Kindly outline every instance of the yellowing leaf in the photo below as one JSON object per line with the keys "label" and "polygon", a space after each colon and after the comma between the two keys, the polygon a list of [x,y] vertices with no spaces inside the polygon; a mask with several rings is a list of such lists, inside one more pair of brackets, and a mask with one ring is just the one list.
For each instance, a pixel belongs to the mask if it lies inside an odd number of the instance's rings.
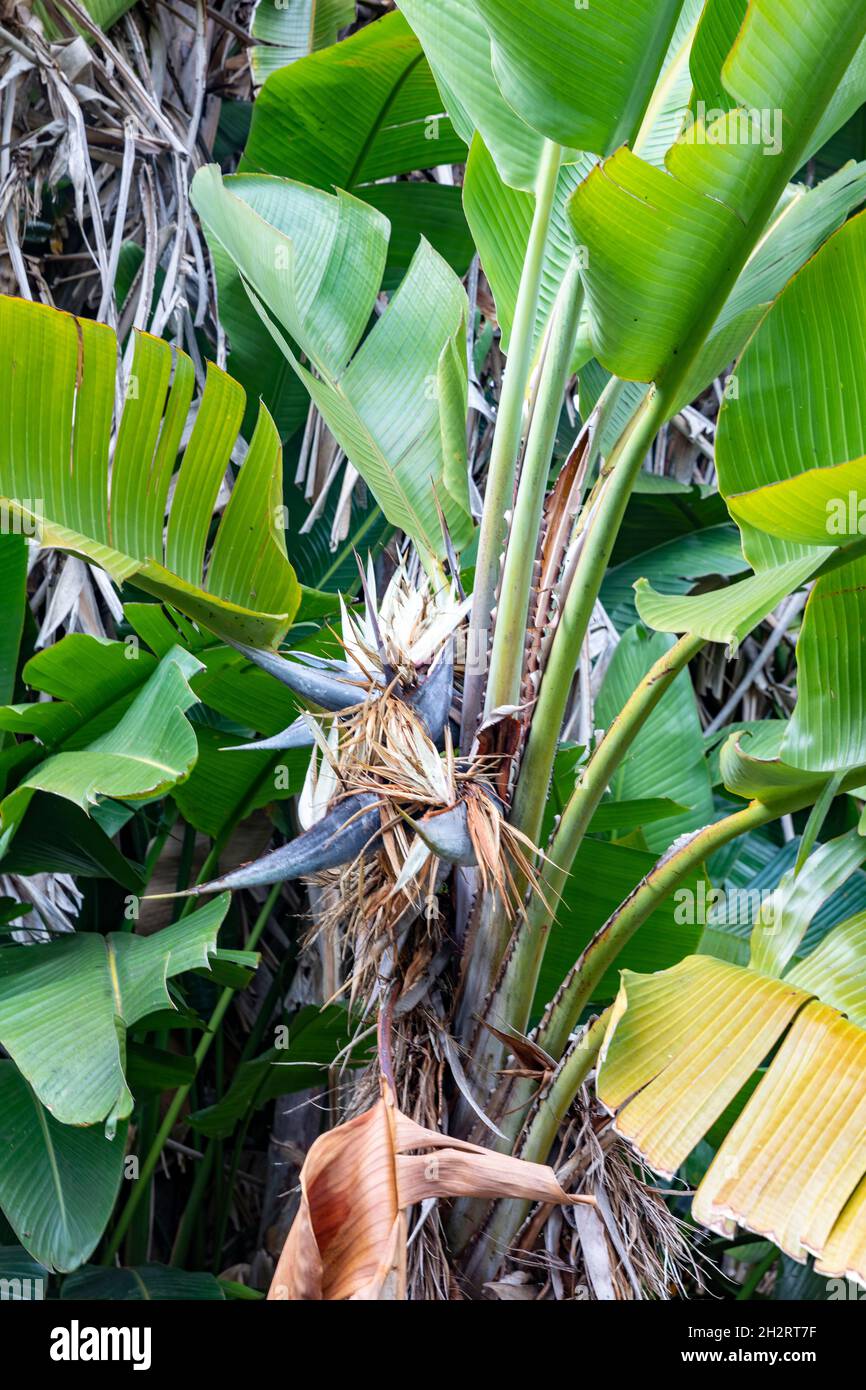
{"label": "yellowing leaf", "polygon": [[[818,1270],[866,1281],[866,1245],[861,1228],[866,1194],[866,1031],[807,993],[808,960],[784,981],[704,956],[692,956],[660,975],[640,976],[625,972],[603,1047],[598,1082],[598,1097],[616,1114],[615,1127],[656,1171],[672,1175],[781,1039],[779,1047],[696,1192],[692,1210],[695,1220],[730,1237],[740,1226],[768,1238],[797,1261],[816,1254]],[[847,945],[846,966],[852,935],[842,923]]]}
{"label": "yellowing leaf", "polygon": [[625,972],[604,1047],[598,1090],[604,1104],[619,1111],[615,1127],[636,1145],[655,1170],[671,1176],[763,1060],[809,995],[781,982],[705,956],[690,956],[668,971],[646,977]]}
{"label": "yellowing leaf", "polygon": [[[805,1260],[809,1252],[821,1255],[845,1204],[866,1169],[866,1034],[827,1006],[813,1000],[797,1016],[769,1070],[726,1139],[698,1190],[692,1212],[701,1223],[726,1232],[733,1221],[767,1237],[796,1259]],[[857,1276],[866,1281],[866,1267]]]}

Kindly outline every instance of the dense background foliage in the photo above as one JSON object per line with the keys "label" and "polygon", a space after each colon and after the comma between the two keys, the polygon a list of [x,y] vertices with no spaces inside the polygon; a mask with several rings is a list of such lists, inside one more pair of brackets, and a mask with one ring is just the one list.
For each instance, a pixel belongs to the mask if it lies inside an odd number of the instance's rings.
{"label": "dense background foliage", "polygon": [[[371,1038],[351,1017],[326,940],[307,941],[311,905],[301,882],[256,887],[204,900],[159,897],[217,877],[294,837],[308,756],[304,749],[225,752],[283,731],[299,711],[298,700],[230,644],[272,637],[235,610],[292,611],[286,645],[316,657],[336,654],[341,600],[361,594],[357,554],[372,557],[381,592],[394,569],[401,537],[385,486],[366,485],[266,330],[223,243],[209,232],[217,207],[189,194],[196,168],[272,174],[323,190],[342,187],[392,224],[374,322],[406,279],[421,235],[467,288],[469,491],[426,489],[415,544],[441,548],[440,506],[471,582],[474,527],[490,456],[532,195],[501,184],[487,149],[474,145],[464,199],[467,145],[446,114],[420,42],[390,3],[179,4],[49,1],[4,6],[0,199],[5,233],[0,290],[109,325],[136,383],[126,406],[139,431],[169,378],[159,343],[133,348],[136,328],[186,352],[203,471],[172,498],[177,584],[147,565],[165,518],[119,488],[111,504],[131,511],[119,557],[106,557],[100,505],[61,497],[77,540],[35,542],[26,515],[5,516],[0,541],[0,780],[0,1277],[46,1276],[59,1297],[257,1298],[266,1290],[296,1208],[299,1167],[314,1137],[339,1117],[347,1073],[368,1061]],[[649,447],[618,533],[571,694],[543,830],[546,838],[567,801],[582,754],[674,640],[639,621],[633,585],[640,578],[668,597],[716,592],[755,568],[718,488],[715,435],[731,362],[784,283],[866,199],[866,105],[854,110],[794,175],[786,219],[707,361]],[[755,625],[739,619],[696,653],[643,728],[582,842],[539,973],[533,1023],[587,943],[680,835],[720,820],[739,806],[718,754],[727,735],[793,714],[809,653],[795,651],[807,595],[794,579]],[[828,1282],[766,1242],[694,1228],[686,1193],[701,1180],[747,1095],[742,1090],[666,1187],[667,1211],[691,1228],[698,1265],[683,1259],[677,1276],[690,1296],[828,1298]],[[863,788],[844,794],[839,778],[814,814],[787,810],[717,850],[686,884],[768,894],[811,848],[857,828]],[[691,920],[672,890],[602,978],[581,1016],[591,1018],[616,995],[618,970],[659,971],[698,951],[745,966],[755,904],[734,927]],[[201,597],[204,548],[242,554],[244,514],[227,510],[240,463],[256,461],[257,524],[278,538],[260,567]],[[798,960],[866,905],[866,877],[859,852],[818,889]],[[592,354],[569,381],[554,440],[552,484],[611,378]],[[110,417],[115,375],[99,332],[62,343],[48,327],[26,349],[84,363],[84,382],[100,381]],[[63,385],[61,368],[34,389],[34,374],[7,385],[22,454]],[[500,1296],[585,1296],[585,1274],[537,1273],[530,1261],[496,1289]],[[629,381],[609,402],[592,448],[605,457],[646,388]],[[431,314],[448,315],[431,260],[413,271],[428,287]],[[0,329],[19,350],[29,331],[18,309],[4,307]],[[34,466],[16,495],[42,500],[54,484]],[[541,299],[549,315],[558,272],[554,245]],[[176,444],[188,444],[194,420],[178,407]],[[260,399],[274,420],[274,435],[256,434]],[[226,369],[242,391],[208,377],[209,363]],[[826,653],[816,653],[810,675],[819,683]],[[851,747],[847,768],[866,763]]]}

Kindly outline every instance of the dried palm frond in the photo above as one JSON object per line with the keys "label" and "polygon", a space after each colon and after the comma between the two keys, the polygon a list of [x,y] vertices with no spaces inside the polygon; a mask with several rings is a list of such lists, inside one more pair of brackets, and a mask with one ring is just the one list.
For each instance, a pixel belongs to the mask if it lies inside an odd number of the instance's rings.
{"label": "dried palm frond", "polygon": [[42,873],[25,875],[13,873],[0,875],[0,896],[21,903],[20,929],[15,915],[7,920],[17,929],[13,932],[13,939],[21,942],[44,941],[53,933],[73,932],[83,900],[83,895],[73,877],[66,873]]}

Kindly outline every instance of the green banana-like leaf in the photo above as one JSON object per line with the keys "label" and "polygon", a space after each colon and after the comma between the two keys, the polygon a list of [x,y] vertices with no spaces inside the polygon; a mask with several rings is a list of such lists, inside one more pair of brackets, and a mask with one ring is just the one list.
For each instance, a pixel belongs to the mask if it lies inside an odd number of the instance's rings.
{"label": "green banana-like leaf", "polygon": [[25,536],[12,534],[0,534],[0,589],[5,597],[0,625],[0,702],[13,699],[26,608],[27,544]]}
{"label": "green banana-like leaf", "polygon": [[743,526],[746,553],[757,569],[808,553],[808,548],[841,545],[866,533],[866,501],[860,509],[858,490],[866,486],[866,411],[863,407],[861,386],[866,367],[866,342],[861,331],[866,307],[866,215],[862,213],[840,229],[787,285],[748,347],[737,369],[738,393],[724,404],[719,425],[718,458],[720,485],[734,518]]}
{"label": "green banana-like leaf", "polygon": [[[866,165],[862,162],[845,166],[811,190],[800,184],[789,185],[756,248],[739,275],[706,340],[697,351],[687,373],[667,409],[672,416],[697,397],[739,357],[755,329],[760,325],[776,296],[846,218],[866,197]],[[612,422],[610,443],[621,433],[643,398],[646,390],[627,382],[621,393],[621,406]],[[730,392],[739,387],[735,379]]]}
{"label": "green banana-like leaf", "polygon": [[[763,830],[740,837],[713,858],[714,882],[725,890],[723,895],[710,903],[699,951],[739,965],[749,965],[752,927],[765,907],[775,902],[775,891],[791,881],[791,874],[801,860],[803,841],[797,836],[780,848],[770,834]],[[820,904],[793,949],[792,963],[812,954],[832,929],[852,916],[866,911],[866,871],[856,870]],[[835,782],[830,782],[826,794],[835,792]]]}
{"label": "green banana-like leaf", "polygon": [[866,1027],[866,973],[862,967],[866,950],[866,912],[861,912],[849,918],[832,929],[808,957],[794,966],[788,977],[791,983],[818,996],[861,1027]]}
{"label": "green banana-like leaf", "polygon": [[221,1284],[212,1274],[201,1271],[190,1271],[153,1263],[129,1267],[90,1266],[77,1270],[62,1282],[60,1300],[81,1301],[224,1301],[225,1295]]}
{"label": "green banana-like leaf", "polygon": [[810,578],[829,550],[791,560],[742,579],[724,588],[698,595],[664,594],[657,591],[643,578],[635,583],[635,603],[639,616],[650,627],[663,632],[690,633],[706,641],[723,643],[734,652],[744,637],[786,597]]}
{"label": "green banana-like leaf", "polygon": [[[866,214],[861,213],[843,226],[787,285],[753,338],[737,368],[738,393],[723,404],[718,435],[719,479],[731,513],[743,530],[744,546],[753,564],[769,577],[784,567],[826,558],[832,547],[857,542],[866,531],[866,415],[861,402],[866,350],[861,327],[866,309]],[[863,589],[866,563],[858,558],[819,579],[808,603],[798,647],[799,699],[782,749],[787,762],[807,770],[828,772],[866,761],[862,714],[866,680],[866,664],[860,639],[864,614]]]}
{"label": "green banana-like leaf", "polygon": [[99,1241],[112,1210],[122,1181],[127,1124],[123,1123],[111,1140],[100,1129],[61,1124],[41,1103],[12,1061],[0,1062],[0,1208],[26,1250],[49,1271],[71,1272],[86,1261]]}
{"label": "green banana-like leaf", "polygon": [[[48,1272],[45,1267],[35,1260],[18,1244],[5,1244],[0,1246],[0,1278],[30,1280],[33,1288],[33,1281],[37,1282],[46,1278]],[[22,1294],[26,1293],[22,1288]]]}
{"label": "green banana-like leaf", "polygon": [[[330,191],[337,187],[348,191],[434,164],[462,161],[468,141],[458,136],[446,114],[420,44],[402,15],[393,12],[339,43],[270,76],[254,104],[250,132],[239,169],[243,173],[271,173]],[[334,120],[335,108],[349,109],[352,119]]]}
{"label": "green banana-like leaf", "polygon": [[[681,814],[644,827],[644,839],[650,850],[662,854],[678,836],[707,824],[713,817],[713,796],[694,691],[688,671],[681,672],[633,741],[630,752],[617,771],[610,787],[617,800],[655,795],[673,797],[690,809]],[[659,633],[649,635],[640,627],[633,627],[620,639],[605,675],[596,705],[596,718],[603,727],[609,727],[631,694],[655,662],[668,650],[673,640]]]}
{"label": "green banana-like leaf", "polygon": [[419,39],[438,86],[443,104],[458,134],[468,146],[477,130],[491,152],[502,177],[512,187],[527,190],[535,188],[543,139],[505,100],[493,75],[490,36],[475,0],[400,0],[399,7]]}
{"label": "green banana-like leaf", "polygon": [[388,228],[384,217],[343,191],[334,196],[305,185],[271,177],[240,175],[223,180],[216,165],[200,169],[192,185],[191,198],[211,237],[231,254],[245,282],[266,301],[267,311],[309,358],[316,371],[325,376],[340,375],[358,344],[372,314],[385,262]]}
{"label": "green banana-like leaf", "polygon": [[769,305],[779,295],[791,278],[821,248],[828,236],[842,225],[850,213],[866,199],[866,162],[849,163],[811,189],[800,183],[788,185],[766,232],[741,273],[714,327],[715,332],[737,318],[745,309],[758,305]]}
{"label": "green banana-like leaf", "polygon": [[355,16],[355,0],[287,0],[279,4],[274,0],[257,0],[250,25],[250,37],[258,41],[250,50],[250,66],[254,82],[259,85],[274,71],[297,61],[310,53],[336,43],[339,30],[351,24]]}
{"label": "green banana-like leaf", "polygon": [[645,162],[624,148],[595,168],[573,196],[569,207],[576,243],[583,248],[582,275],[590,313],[592,344],[601,363],[618,377],[640,381],[653,381],[687,338],[692,325],[699,319],[711,283],[730,262],[731,248],[742,232],[742,222],[734,209]]}
{"label": "green banana-like leaf", "polygon": [[698,580],[713,575],[732,577],[739,575],[749,567],[743,557],[736,528],[728,523],[698,529],[644,550],[608,570],[601,589],[600,598],[615,627],[622,634],[635,622],[634,583],[641,578],[654,582],[662,594],[688,594]]}
{"label": "green banana-like leaf", "polygon": [[[349,458],[368,483],[388,520],[409,534],[427,561],[446,555],[437,505],[442,509],[455,547],[463,548],[472,536],[465,448],[465,418],[468,387],[465,345],[466,299],[458,278],[425,241],[390,304],[358,349],[378,293],[387,245],[388,223],[379,213],[346,193],[334,196],[288,181],[242,175],[223,181],[214,165],[198,172],[191,193],[209,236],[233,256],[255,304]],[[301,366],[297,351],[305,352],[314,370]]]}
{"label": "green banana-like leaf", "polygon": [[[426,180],[398,180],[354,187],[358,196],[381,212],[390,223],[391,233],[382,287],[387,292],[396,289],[407,272],[421,238],[425,238],[461,279],[469,269],[475,250],[462,204],[461,190],[457,187]],[[439,159],[440,151],[434,146],[427,149],[427,157]],[[465,151],[461,151],[460,163],[465,159]]]}
{"label": "green banana-like leaf", "polygon": [[[729,791],[748,800],[758,800],[769,807],[796,798],[803,806],[814,804],[835,774],[804,770],[786,760],[783,742],[790,722],[782,720],[769,720],[750,725],[746,730],[732,734],[720,750],[720,769],[723,782]],[[866,771],[862,765],[855,765],[847,770],[840,786],[840,790],[854,790],[866,783]]]}
{"label": "green banana-like leaf", "polygon": [[740,109],[692,123],[668,153],[666,174],[622,148],[596,169],[576,191],[569,206],[576,242],[584,248],[583,275],[596,354],[605,367],[628,380],[656,380],[667,367],[677,380],[706,339],[705,306],[731,282],[734,271],[757,240],[789,177],[794,173],[838,81],[864,36],[866,16],[838,0],[797,20],[792,0],[754,0],[721,70],[725,89]]}
{"label": "green banana-like leaf", "polygon": [[782,741],[786,731],[786,722],[781,720],[767,720],[752,724],[745,730],[733,733],[722,746],[720,753],[720,772],[724,784],[729,791],[748,800],[757,799],[766,803],[795,795],[802,790],[805,796],[814,791],[814,800],[829,779],[819,774],[809,774],[786,763],[781,754]]}
{"label": "green banana-like leaf", "polygon": [[814,771],[831,771],[866,764],[866,730],[863,717],[866,700],[866,653],[862,636],[866,625],[866,558],[859,558],[818,579],[807,603],[797,648],[798,700],[784,739],[783,754],[792,765]]}
{"label": "green banana-like leaf", "polygon": [[763,906],[752,928],[750,962],[751,968],[776,977],[784,973],[797,952],[813,918],[821,907],[866,860],[866,839],[855,829],[820,846],[811,854],[799,870],[796,865],[782,877],[770,901]]}
{"label": "green banana-like leaf", "polygon": [[103,30],[107,30],[130,8],[134,0],[88,0],[83,6],[91,17]]}
{"label": "green banana-like leaf", "polygon": [[[737,36],[748,8],[748,0],[707,0],[691,53],[691,72],[694,84],[694,104],[701,101],[706,108],[728,108],[732,102],[722,83],[722,69],[728,53]],[[849,119],[866,98],[866,40],[854,55],[809,143],[803,163],[813,156]]]}
{"label": "green banana-like leaf", "polygon": [[110,1138],[118,1121],[129,1117],[134,1102],[124,1075],[125,1029],[155,1010],[173,1007],[166,988],[166,980],[187,970],[206,968],[216,949],[216,936],[230,904],[230,894],[222,894],[174,925],[146,938],[129,932],[77,933],[40,945],[3,947],[0,951],[0,1041],[47,1111],[62,1125],[87,1126],[103,1122]]}
{"label": "green banana-like leaf", "polygon": [[[435,182],[397,179],[393,176],[439,164],[464,161],[466,150],[443,111],[442,102],[419,42],[401,15],[393,12],[342,41],[271,73],[254,103],[249,135],[239,171],[272,174],[326,190],[345,189],[384,211],[393,226],[383,284],[392,290],[404,275],[422,233],[462,277],[474,253],[460,202],[460,189]],[[219,294],[220,317],[230,342],[229,370],[246,389],[251,402],[261,397],[272,412],[284,440],[294,433],[306,418],[310,399],[288,361],[273,352],[273,342],[249,298],[232,257],[215,242],[212,247]],[[333,120],[334,110],[351,110],[351,120]],[[312,0],[292,0],[293,10],[308,8]],[[271,0],[261,0],[254,26]],[[289,11],[275,11],[281,20]]]}
{"label": "green banana-like leaf", "polygon": [[648,798],[603,801],[592,817],[587,833],[591,835],[610,832],[622,835],[680,814],[689,809],[685,806],[668,798]]}
{"label": "green banana-like leaf", "polygon": [[658,80],[649,100],[640,129],[633,142],[633,151],[648,163],[664,166],[666,153],[680,133],[692,94],[692,76],[690,70],[690,60],[693,44],[704,7],[704,0],[684,0]]}
{"label": "green banana-like leaf", "polygon": [[[565,146],[545,253],[534,337],[539,340],[574,252],[565,209],[568,198],[601,154],[636,136],[660,66],[664,61],[683,0],[669,0],[654,9],[638,3],[623,8],[607,1],[587,7],[571,5],[570,0],[534,0],[529,6],[476,0],[475,10],[480,13],[491,35],[493,83],[498,82],[509,106],[539,131],[552,136]],[[499,131],[477,115],[464,186],[464,206],[485,271],[493,290],[506,351],[535,204],[533,177],[516,177],[498,141]],[[413,0],[407,11],[436,68],[437,58],[447,75],[442,97],[450,102],[448,81],[462,96],[469,78],[462,72],[463,50],[444,41],[445,16],[433,17],[425,0]],[[561,119],[570,121],[575,139],[562,140]],[[465,13],[461,21],[471,29],[476,17]],[[568,75],[556,81],[551,75],[561,67]],[[574,365],[579,366],[587,353],[578,351]],[[457,7],[471,12],[471,3]]]}
{"label": "green banana-like leaf", "polygon": [[850,120],[866,100],[866,39],[861,44],[840,81],[829,105],[810,142],[806,157],[810,158],[815,154]]}
{"label": "green banana-like leaf", "polygon": [[106,326],[25,301],[0,296],[0,373],[7,384],[8,427],[0,440],[0,505],[37,530],[43,544],[73,551],[104,568],[118,585],[129,579],[224,636],[262,646],[275,645],[286,630],[299,602],[299,589],[278,522],[282,499],[280,443],[271,417],[263,410],[218,530],[203,580],[213,510],[243,415],[244,392],[212,364],[177,479],[164,543],[166,503],[194,386],[192,360],[159,339],[139,333],[109,476],[109,455],[117,359],[116,337]]}
{"label": "green banana-like leaf", "polygon": [[[462,277],[474,253],[461,205],[459,188],[433,182],[393,178],[432,165],[463,162],[467,150],[443,110],[442,101],[419,42],[400,13],[395,12],[307,60],[272,73],[254,106],[249,137],[239,172],[274,174],[326,190],[342,188],[383,211],[392,225],[384,287],[394,289],[410,263],[420,235],[424,235]],[[219,269],[222,303],[234,268],[230,266]],[[232,295],[229,331],[237,339],[239,310]],[[330,115],[338,105],[351,110],[353,119],[334,123]],[[247,313],[252,315],[261,334],[262,326],[247,300]]]}
{"label": "green banana-like leaf", "polygon": [[[475,133],[466,166],[463,190],[464,207],[480,258],[495,300],[503,350],[507,354],[522,271],[535,209],[534,193],[510,187],[501,176],[494,160],[480,134]],[[550,318],[560,286],[575,254],[566,208],[569,198],[596,161],[588,155],[560,166],[549,232],[545,246],[533,340],[537,345]]]}
{"label": "green banana-like leaf", "polygon": [[[503,346],[507,350],[524,257],[535,205],[532,188],[511,187],[501,173],[479,130],[472,140],[464,181],[464,205],[483,266],[495,298]],[[634,135],[636,152],[649,163],[663,165],[665,154],[680,131],[692,86],[687,59],[702,0],[687,0],[681,10],[659,80],[637,132],[637,108],[631,107],[631,124],[623,136],[625,140]],[[545,251],[534,337],[536,345],[550,316],[557,292],[575,252],[565,207],[573,191],[597,162],[595,154],[569,152],[561,167]],[[588,331],[585,323],[579,332],[573,370],[577,370],[588,354]],[[711,354],[720,371],[735,354],[735,350],[722,357],[729,344],[730,332]],[[757,319],[753,314],[734,347],[740,347]],[[704,382],[687,399],[691,400],[713,376],[712,366],[707,364]],[[614,74],[614,81],[621,80],[621,74]]]}
{"label": "green banana-like leaf", "polygon": [[[21,674],[26,684],[45,698],[0,708],[0,728],[20,737],[0,751],[0,773],[21,780],[51,757],[79,753],[112,733],[153,678],[161,660],[174,661],[194,692],[194,697],[239,728],[269,736],[285,728],[298,715],[298,701],[292,693],[232,649],[187,625],[175,626],[159,603],[126,604],[124,615],[139,640],[109,641],[84,634],[70,634],[28,661]],[[224,766],[226,781],[210,811],[224,813],[226,796],[232,780]],[[178,680],[172,678],[177,714],[189,698]],[[192,746],[179,723],[176,731],[198,766]],[[177,648],[180,641],[189,650],[185,656]],[[17,854],[18,833],[10,853]],[[37,810],[35,804],[27,814],[29,821]],[[231,741],[243,742],[240,733]],[[175,790],[187,783],[175,782]],[[169,686],[161,685],[164,696]]]}
{"label": "green banana-like leaf", "polygon": [[82,748],[58,753],[39,764],[0,805],[0,818],[5,833],[19,824],[35,791],[43,791],[73,802],[88,814],[101,796],[133,801],[160,795],[188,776],[198,754],[195,733],[184,713],[197,701],[188,683],[190,677],[202,669],[201,662],[178,646],[163,659],[121,719],[111,729]]}
{"label": "green banana-like leaf", "polygon": [[[34,656],[23,666],[22,681],[30,688],[49,698],[0,707],[0,729],[16,735],[36,735],[6,744],[0,755],[0,766],[5,780],[14,771],[19,777],[50,753],[67,746],[79,749],[112,729],[158,665],[150,653],[139,649],[136,660],[129,660],[129,649],[124,643],[108,641],[84,634],[70,634]],[[178,641],[176,632],[165,653]],[[161,605],[148,605],[161,612]]]}
{"label": "green banana-like leaf", "polygon": [[733,105],[730,94],[725,88],[723,81],[724,64],[740,30],[748,8],[748,0],[707,0],[696,33],[690,56],[690,70],[693,83],[695,103],[703,102],[706,107],[727,110]]}
{"label": "green banana-like leaf", "polygon": [[658,0],[651,6],[640,0],[593,0],[575,5],[574,0],[476,0],[476,6],[490,33],[492,71],[506,102],[540,133],[564,146],[605,155],[631,136],[640,124],[670,42],[684,0]]}
{"label": "green banana-like leaf", "polygon": [[678,410],[701,394],[739,355],[786,283],[822,245],[829,234],[841,225],[849,213],[866,199],[866,162],[846,166],[814,188],[791,184],[784,194],[772,222],[740,274],[705,343],[701,347],[679,391],[675,405]]}
{"label": "green banana-like leaf", "polygon": [[244,436],[250,436],[262,401],[266,405],[283,442],[294,436],[305,422],[309,409],[308,397],[289,363],[273,350],[273,342],[250,301],[241,278],[230,256],[216,243],[211,248],[219,307],[220,321],[226,332],[229,349],[227,367],[246,393],[247,405],[243,420]]}
{"label": "green banana-like leaf", "polygon": [[[227,668],[245,664],[239,654],[206,632],[200,632],[182,620],[173,623],[159,603],[127,604],[123,612],[137,636],[119,642],[74,632],[36,654],[21,669],[23,683],[44,698],[0,707],[0,729],[19,736],[19,742],[8,744],[0,753],[0,773],[20,777],[50,754],[81,750],[111,732],[158,669],[159,660],[171,656],[199,695],[199,682],[209,685],[211,707],[223,714],[220,695],[211,688],[219,673],[224,673],[223,687],[231,685],[232,677]],[[255,690],[256,710],[272,722],[275,731],[289,721],[297,704],[288,693],[268,700],[268,689]],[[228,715],[240,722],[243,712],[234,700]],[[205,669],[190,660],[194,655]],[[155,656],[140,643],[151,646]]]}
{"label": "green banana-like leaf", "polygon": [[[857,217],[811,261],[807,259],[866,193],[866,167],[853,164],[811,191],[788,194],[770,228],[743,271],[677,398],[677,407],[691,399],[744,344],[752,316],[765,317],[765,300],[776,296],[793,270],[808,264],[783,292],[750,344],[735,374],[736,390],[730,392],[721,412],[719,436],[719,471],[722,491],[734,491],[746,473],[766,482],[746,504],[756,518],[773,512],[774,476],[786,467],[768,416],[772,406],[789,413],[791,438],[799,438],[799,450],[809,449],[800,433],[802,421],[790,387],[778,389],[774,382],[795,380],[796,370],[809,374],[802,351],[798,368],[792,362],[783,375],[776,372],[780,354],[791,352],[796,339],[795,322],[802,322],[803,303],[794,314],[784,312],[793,287],[816,272],[829,248],[860,224]],[[836,543],[847,542],[851,535],[812,534],[823,546],[796,546],[756,531],[740,514],[740,495],[727,500],[744,533],[746,554],[759,572],[726,588],[696,596],[659,594],[643,577],[636,586],[638,613],[648,626],[667,632],[692,632],[707,641],[722,642],[733,649],[783,598],[812,576]],[[842,382],[833,388],[841,393],[839,416],[853,397]],[[804,389],[820,414],[824,394]],[[831,292],[824,281],[818,293],[840,295],[837,284]],[[833,309],[825,304],[823,317],[833,317]],[[833,766],[845,766],[842,752]],[[853,709],[851,698],[841,708]],[[823,708],[812,719],[821,721]]]}
{"label": "green banana-like leaf", "polygon": [[[858,250],[863,237],[863,213],[838,231],[811,261],[807,258],[866,192],[866,167],[852,164],[812,191],[789,196],[761,245],[744,269],[717,323],[714,339],[734,327],[733,352],[739,348],[741,314],[749,315],[749,300],[763,313],[761,301],[783,290],[735,369],[735,386],[721,409],[717,454],[721,488],[744,536],[744,549],[758,573],[721,591],[695,596],[664,596],[641,580],[637,586],[637,608],[646,624],[667,632],[691,632],[707,640],[735,647],[784,597],[808,579],[831,554],[831,547],[850,541],[856,533],[856,505],[852,511],[842,475],[864,470],[859,461],[836,468],[813,468],[816,459],[839,457],[849,445],[865,453],[851,381],[859,369],[855,316],[845,268],[851,256],[859,276]],[[815,371],[798,328],[814,308],[828,335]],[[703,348],[681,396],[703,388],[712,339]],[[812,724],[827,717],[837,725],[841,710],[856,708],[849,693],[830,710],[813,708]],[[825,752],[819,766],[844,766],[844,750]],[[788,421],[781,450],[777,421]],[[833,411],[823,410],[828,397],[838,403]],[[817,646],[831,645],[831,638],[818,636]],[[804,265],[784,289],[788,274]],[[848,661],[844,646],[833,654]],[[825,609],[817,604],[809,622]],[[830,511],[826,503],[834,496],[839,500]],[[830,518],[841,520],[831,531]],[[807,715],[804,705],[797,727]],[[791,381],[803,382],[792,392]],[[808,656],[811,638],[802,649]]]}
{"label": "green banana-like leaf", "polygon": [[2,859],[2,872],[28,876],[40,873],[70,873],[86,878],[110,878],[130,892],[140,893],[144,886],[141,869],[126,859],[110,836],[97,820],[61,798],[36,792],[10,843],[7,836]]}

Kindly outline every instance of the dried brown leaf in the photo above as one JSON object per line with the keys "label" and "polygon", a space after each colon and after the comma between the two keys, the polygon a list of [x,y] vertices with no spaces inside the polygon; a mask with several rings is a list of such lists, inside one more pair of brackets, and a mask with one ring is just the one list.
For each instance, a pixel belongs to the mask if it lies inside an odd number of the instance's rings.
{"label": "dried brown leaf", "polygon": [[280,1258],[268,1296],[272,1300],[372,1300],[406,1297],[406,1209],[431,1197],[514,1197],[554,1204],[591,1203],[593,1198],[566,1195],[549,1167],[500,1154],[423,1127],[398,1110],[391,1089],[383,1079],[381,1099],[369,1110],[317,1139],[311,1147],[301,1172],[301,1205]]}

